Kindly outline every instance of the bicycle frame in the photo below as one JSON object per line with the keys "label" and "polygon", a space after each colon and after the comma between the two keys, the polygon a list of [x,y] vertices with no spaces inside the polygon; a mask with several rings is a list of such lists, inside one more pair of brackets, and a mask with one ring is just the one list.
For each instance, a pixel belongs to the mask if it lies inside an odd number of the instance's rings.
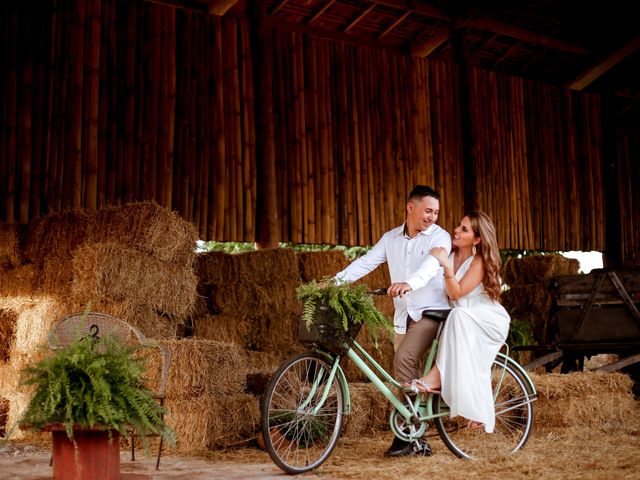
{"label": "bicycle frame", "polygon": [[[352,346],[347,352],[347,356],[365,375],[380,392],[408,422],[413,418],[422,422],[440,416],[433,413],[432,402],[432,395],[430,394],[426,403],[417,396],[413,404],[413,413],[384,382],[388,382],[398,389],[403,389],[402,385],[391,376],[358,342],[354,340]],[[332,368],[318,409],[328,394],[328,389],[333,379],[337,375],[342,385],[343,395],[344,413],[349,414],[351,410],[350,395],[347,378],[339,365],[340,356],[333,357],[322,349],[315,350],[333,363]],[[425,364],[424,372],[429,371],[433,364],[437,350],[438,338],[434,340]],[[418,415],[416,411],[426,409],[426,415]],[[318,377],[317,383],[323,380]],[[373,368],[369,367],[367,361]]]}
{"label": "bicycle frame", "polygon": [[[425,402],[417,395],[412,404],[412,412],[398,397],[384,382],[389,383],[400,390],[403,386],[391,376],[358,342],[354,340],[352,346],[347,352],[347,356],[365,375],[380,392],[393,406],[407,422],[414,420],[422,423],[445,414],[435,414],[433,410],[433,395],[429,394]],[[344,414],[350,414],[351,410],[350,394],[347,379],[342,369],[339,365],[340,356],[334,357],[322,349],[316,350],[332,363],[332,368],[327,383],[317,410],[321,407],[328,394],[329,387],[336,375],[343,388]],[[526,371],[516,362],[508,356],[508,345],[506,354],[499,352],[497,356],[504,360],[505,367],[508,364],[520,373],[525,381],[528,392],[527,403],[535,401],[537,397],[536,389]],[[429,351],[425,364],[423,373],[426,374],[433,366],[438,348],[441,325]],[[318,385],[322,378],[317,378]],[[317,387],[314,385],[313,394]],[[369,367],[369,363],[373,368]]]}

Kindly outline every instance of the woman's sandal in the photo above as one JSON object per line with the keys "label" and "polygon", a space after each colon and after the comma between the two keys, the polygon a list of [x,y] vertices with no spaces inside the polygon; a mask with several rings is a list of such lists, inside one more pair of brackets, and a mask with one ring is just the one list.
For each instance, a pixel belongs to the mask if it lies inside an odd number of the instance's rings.
{"label": "woman's sandal", "polygon": [[480,422],[470,420],[467,425],[467,427],[469,430],[473,430],[477,429],[485,427],[484,426],[484,424]]}
{"label": "woman's sandal", "polygon": [[431,388],[431,387],[428,383],[423,381],[419,379],[413,379],[409,384],[404,386],[404,392],[411,392],[416,394],[423,393],[428,393],[439,394],[441,390],[436,390]]}

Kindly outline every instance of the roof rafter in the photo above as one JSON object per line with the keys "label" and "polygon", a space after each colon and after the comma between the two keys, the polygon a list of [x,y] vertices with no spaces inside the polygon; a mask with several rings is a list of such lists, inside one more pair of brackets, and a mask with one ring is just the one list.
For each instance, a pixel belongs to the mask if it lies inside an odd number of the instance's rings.
{"label": "roof rafter", "polygon": [[582,90],[587,87],[619,62],[640,48],[640,35],[638,35],[620,48],[608,56],[602,61],[588,69],[567,85],[568,88],[575,90]]}

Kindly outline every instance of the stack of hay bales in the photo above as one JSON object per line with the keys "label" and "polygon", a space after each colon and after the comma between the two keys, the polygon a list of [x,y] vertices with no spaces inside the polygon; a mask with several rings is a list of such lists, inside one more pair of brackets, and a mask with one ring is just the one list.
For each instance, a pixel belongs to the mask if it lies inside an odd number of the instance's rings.
{"label": "stack of hay bales", "polygon": [[[243,350],[236,344],[208,340],[180,339],[160,341],[170,352],[171,366],[167,387],[165,404],[167,412],[165,417],[168,424],[176,433],[176,442],[175,451],[183,453],[192,453],[237,445],[253,438],[260,421],[259,399],[251,394],[244,393],[247,359]],[[148,372],[160,373],[159,359],[153,358],[148,368]],[[152,378],[152,383],[157,382],[158,378]]]}
{"label": "stack of hay bales", "polygon": [[502,293],[501,301],[513,319],[525,320],[531,324],[534,337],[537,342],[545,343],[547,339],[548,318],[552,305],[552,297],[547,288],[550,280],[556,276],[577,274],[579,269],[579,262],[575,259],[570,259],[557,254],[549,254],[545,255],[531,255],[520,258],[511,258],[505,264],[503,274],[503,280],[510,288]]}
{"label": "stack of hay bales", "polygon": [[187,319],[195,304],[197,279],[193,269],[194,251],[197,233],[194,227],[174,213],[153,203],[139,203],[102,209],[96,212],[72,211],[58,213],[36,219],[26,226],[22,235],[18,227],[3,225],[0,229],[2,244],[0,251],[0,332],[3,350],[0,368],[0,400],[9,400],[8,422],[12,424],[19,419],[28,399],[28,391],[18,387],[19,370],[48,352],[41,349],[53,324],[62,316],[82,310],[91,301],[93,310],[111,314],[137,326],[149,337],[173,337],[180,332],[180,327]]}
{"label": "stack of hay bales", "polygon": [[610,433],[623,431],[636,432],[640,429],[640,410],[632,392],[633,381],[628,375],[617,372],[606,373],[586,372],[576,372],[568,374],[530,374],[538,394],[538,400],[534,404],[535,419],[534,424],[535,429],[550,428],[566,428],[575,426],[591,429],[595,432]]}
{"label": "stack of hay bales", "polygon": [[198,309],[199,314],[194,320],[194,335],[199,338],[234,342],[249,350],[264,351],[280,351],[288,355],[297,337],[298,322],[301,312],[301,306],[295,297],[295,290],[300,283],[295,252],[289,249],[271,249],[237,254],[215,252],[205,253],[198,256],[199,293],[203,300]]}

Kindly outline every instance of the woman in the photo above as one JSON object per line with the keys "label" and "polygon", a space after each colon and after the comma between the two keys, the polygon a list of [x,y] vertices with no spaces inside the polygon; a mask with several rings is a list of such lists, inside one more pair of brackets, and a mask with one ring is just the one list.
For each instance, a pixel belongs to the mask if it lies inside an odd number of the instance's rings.
{"label": "woman", "polygon": [[500,286],[499,272],[501,262],[493,222],[484,212],[473,212],[463,218],[453,234],[453,252],[448,258],[445,249],[435,248],[430,251],[444,269],[444,286],[453,308],[443,329],[435,365],[424,377],[412,381],[408,388],[417,393],[438,392],[450,408],[452,417],[461,416],[469,420],[468,428],[484,428],[486,432],[494,432],[495,416],[491,384],[491,365],[508,334],[510,319],[509,315],[499,302]]}

